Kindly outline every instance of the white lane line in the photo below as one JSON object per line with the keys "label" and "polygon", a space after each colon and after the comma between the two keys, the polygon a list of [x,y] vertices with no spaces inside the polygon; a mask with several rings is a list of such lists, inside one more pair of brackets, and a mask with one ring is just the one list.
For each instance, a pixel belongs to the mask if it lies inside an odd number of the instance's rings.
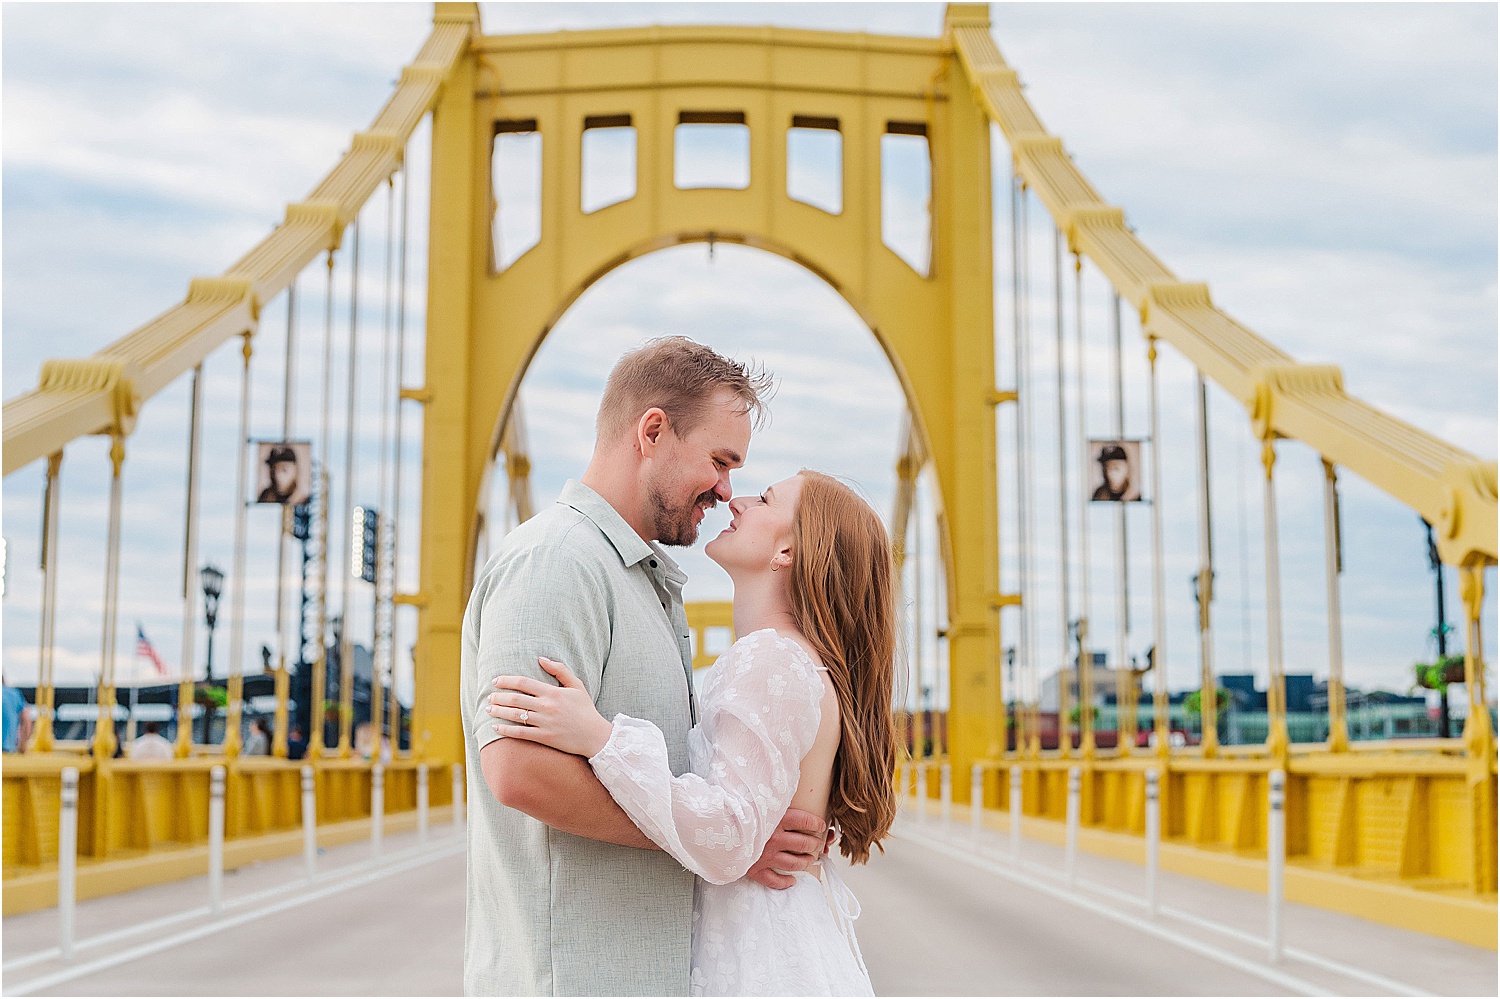
{"label": "white lane line", "polygon": [[[1284,952],[1287,957],[1333,972],[1400,995],[1415,997],[1433,997],[1437,994],[1380,974],[1355,967],[1318,954],[1291,947],[1285,947]],[[1187,911],[1164,905],[1159,907],[1160,914],[1260,947],[1266,946],[1266,940],[1249,932],[1217,922]],[[1079,885],[1144,909],[1147,904],[1145,900],[1109,886],[1080,878]]]}
{"label": "white lane line", "polygon": [[[1291,958],[1399,995],[1415,997],[1431,997],[1437,994],[1381,974],[1346,964],[1319,954],[1287,946],[1283,952]],[[1162,914],[1258,947],[1266,947],[1266,939],[1245,931],[1175,907],[1161,905],[1158,910]],[[1077,885],[1139,908],[1147,908],[1146,899],[1095,881],[1079,878]],[[1031,873],[1061,882],[1064,876],[1061,872],[1030,861],[1022,861],[1018,864],[1011,863],[1012,868],[1022,868]],[[985,844],[976,844],[975,848],[983,853]],[[997,857],[1003,862],[1010,862],[1002,853]]]}
{"label": "white lane line", "polygon": [[955,859],[985,870],[1172,944],[1274,984],[1300,995],[1311,996],[1331,996],[1339,994],[1321,986],[1187,936],[1138,919],[1133,916],[1013,870],[1006,866],[974,855],[940,840],[909,830],[902,830],[903,838]]}
{"label": "white lane line", "polygon": [[124,964],[272,915],[358,887],[371,883],[385,877],[423,866],[464,852],[467,844],[459,844],[447,849],[425,854],[404,862],[386,865],[332,885],[306,892],[261,908],[212,922],[81,965],[36,978],[4,991],[4,995],[25,996],[82,977]]}
{"label": "white lane line", "polygon": [[[145,922],[90,937],[73,943],[75,951],[93,948],[159,930],[192,919],[210,914],[210,907],[204,905]],[[327,884],[386,863],[398,863],[425,850],[425,846],[414,846],[379,859],[367,859],[330,869],[315,876],[313,885]],[[307,887],[306,880],[299,879],[226,900],[224,906],[225,910],[232,910],[289,892]],[[15,958],[0,965],[0,973],[7,974],[61,957],[59,947],[53,947]]]}

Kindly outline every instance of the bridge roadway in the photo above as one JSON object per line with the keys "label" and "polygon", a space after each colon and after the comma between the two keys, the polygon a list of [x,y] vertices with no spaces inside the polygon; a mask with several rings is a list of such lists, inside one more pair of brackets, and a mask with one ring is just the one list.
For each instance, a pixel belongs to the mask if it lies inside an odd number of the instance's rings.
{"label": "bridge roadway", "polygon": [[[877,993],[889,995],[1497,995],[1496,954],[1303,906],[1287,905],[1285,938],[1292,952],[1277,966],[1264,957],[1265,897],[1167,873],[1160,879],[1163,914],[1150,921],[1139,902],[1141,867],[1081,853],[1073,889],[1063,879],[1060,849],[1024,840],[1019,865],[1010,860],[1008,841],[991,831],[974,840],[963,822],[944,827],[931,812],[919,820],[907,809],[885,854],[846,876],[864,906],[857,930]],[[217,919],[207,914],[207,879],[199,878],[79,904],[76,954],[70,966],[56,959],[57,910],[14,916],[2,922],[5,995],[452,995],[461,992],[464,857],[452,825],[436,825],[425,848],[410,834],[386,837],[382,858],[372,861],[367,841],[325,851],[314,887],[303,882],[300,856],[226,873],[224,910]],[[123,939],[100,939],[132,926],[144,929]]]}

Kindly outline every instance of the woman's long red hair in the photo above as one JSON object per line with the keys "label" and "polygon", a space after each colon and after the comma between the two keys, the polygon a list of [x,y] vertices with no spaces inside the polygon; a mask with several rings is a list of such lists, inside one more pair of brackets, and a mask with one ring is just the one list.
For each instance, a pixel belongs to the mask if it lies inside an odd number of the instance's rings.
{"label": "woman's long red hair", "polygon": [[803,470],[800,497],[794,519],[794,554],[789,589],[795,623],[819,654],[837,694],[841,718],[841,738],[834,764],[828,818],[840,828],[840,851],[854,863],[867,862],[872,847],[878,847],[895,819],[896,803],[893,781],[896,742],[891,711],[896,643],[892,553],[887,531],[875,511],[848,486],[822,473]]}

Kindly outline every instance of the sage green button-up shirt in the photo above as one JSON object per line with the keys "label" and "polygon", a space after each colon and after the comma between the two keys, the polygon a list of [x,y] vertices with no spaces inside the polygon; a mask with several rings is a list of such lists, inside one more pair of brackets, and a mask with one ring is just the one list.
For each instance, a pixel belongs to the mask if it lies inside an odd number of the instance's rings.
{"label": "sage green button-up shirt", "polygon": [[658,545],[646,542],[594,490],[570,480],[555,505],[509,533],[477,577],[463,623],[461,697],[467,725],[466,754],[469,807],[464,989],[468,995],[687,995],[694,878],[667,854],[592,841],[556,830],[497,801],[483,778],[478,752],[499,737],[486,710],[491,680],[499,674],[525,675],[553,683],[537,664],[538,655],[564,662],[578,675],[607,719],[620,712],[655,723],[665,737],[674,774],[688,770],[687,734],[696,716],[688,627],[681,595],[686,576]]}

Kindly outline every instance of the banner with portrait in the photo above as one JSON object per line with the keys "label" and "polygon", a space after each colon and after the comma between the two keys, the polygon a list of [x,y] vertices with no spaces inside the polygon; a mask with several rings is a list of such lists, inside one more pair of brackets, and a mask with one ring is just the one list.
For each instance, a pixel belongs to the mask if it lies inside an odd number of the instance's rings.
{"label": "banner with portrait", "polygon": [[311,464],[311,446],[309,441],[258,441],[258,450],[256,488],[256,504],[296,505],[306,502],[311,494],[312,469]]}
{"label": "banner with portrait", "polygon": [[1091,439],[1089,443],[1090,459],[1088,488],[1092,502],[1138,502],[1142,500],[1141,442],[1137,440],[1119,439]]}

